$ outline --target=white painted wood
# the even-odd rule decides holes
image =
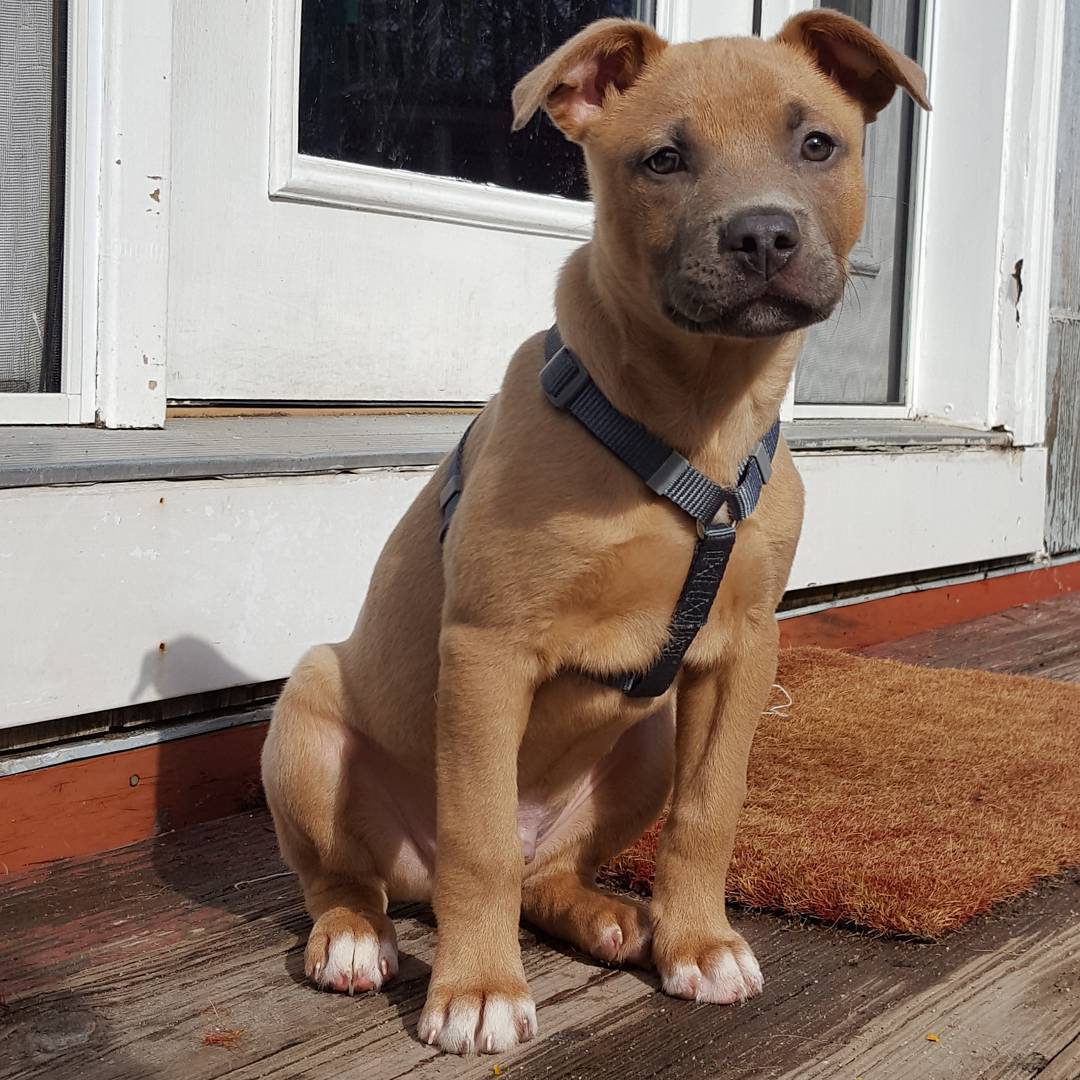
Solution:
[[[346,636],[357,614],[374,561],[392,526],[427,478],[422,472],[371,472],[304,478],[119,484],[0,491],[0,671],[0,727],[278,677],[287,674],[307,645]],[[48,602],[43,602],[42,584],[64,583],[48,590]]]
[[[656,6],[655,23],[657,31],[666,39],[673,43],[692,41],[721,36],[749,36],[753,30],[753,0],[658,0]]]
[[[131,483],[0,490],[0,692],[0,727],[15,725],[284,676],[309,644],[345,637],[356,617],[374,560],[394,523],[426,479],[426,472],[375,470],[348,474],[279,478]],[[963,449],[912,453],[800,453],[797,460],[807,488],[807,519],[790,586],[796,588],[1037,552],[1041,546],[1045,460],[1044,450]],[[42,603],[42,582],[64,582]]]
[[[891,419],[910,418],[911,409],[905,405],[893,405],[837,404],[833,405],[819,404],[793,404],[791,419],[844,419],[863,418]]]
[[[807,490],[805,525],[788,588],[802,588],[1037,552],[1041,549],[1046,455],[1042,447],[1025,450],[947,450],[877,454],[800,453],[796,459]]]
[[[76,394],[54,393],[0,393],[0,425],[52,424],[80,423],[80,396]]]
[[[747,36],[753,33],[753,0],[681,0],[689,7],[689,24],[686,40],[697,40],[719,36]]]
[[[295,153],[280,181],[271,176],[270,192],[271,198],[386,213],[394,212],[427,220],[439,220],[507,230],[523,235],[536,234],[583,240],[592,233],[593,211],[591,203],[412,172],[317,158]]]
[[[268,198],[267,178],[270,173],[270,102],[274,87],[271,30],[272,0],[227,5],[210,0],[187,0],[175,7],[174,196],[176,214],[171,237],[169,317],[169,396],[179,398],[477,401],[495,392],[510,355],[524,337],[550,324],[554,276],[575,244],[563,237],[511,233],[509,217],[499,228]],[[540,198],[564,210],[573,204]]]
[[[107,427],[160,427],[164,422],[166,386],[169,249],[169,215],[172,197],[170,162],[172,83],[172,0],[112,0],[104,9],[105,78],[103,112],[101,244],[98,289],[98,418]],[[213,165],[220,171],[226,158],[219,158]]]
[[[936,6],[932,29],[931,99],[935,107],[926,124],[925,188],[914,260],[918,268],[910,357],[914,365],[913,396],[916,413],[973,426],[1007,425],[1021,443],[1040,442],[1044,423],[1046,339],[1056,98],[1060,79],[1062,0],[958,0]],[[1034,314],[1017,327],[1014,264],[1024,258],[1024,309]],[[972,27],[978,27],[978,48],[972,48]]]
[[[1042,443],[1046,434],[1046,386],[1049,325],[1046,314],[1051,305],[1051,274],[1059,108],[1064,44],[1065,0],[1044,0],[1037,4],[1014,0],[1009,72],[1010,88],[1003,148],[1003,218],[999,270],[996,362],[991,369],[991,422],[1009,430],[1020,444]]]
[[[102,114],[105,59],[103,36],[103,0],[74,0],[69,6],[66,193],[64,242],[63,329],[61,368],[62,389],[69,398],[67,423],[93,423],[96,412],[98,281],[101,181]]]
[[[815,0],[762,0],[761,7],[761,24],[760,33],[762,38],[767,38],[776,34],[788,18],[801,11],[808,10],[816,6]]]

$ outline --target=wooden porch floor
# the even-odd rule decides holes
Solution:
[[[71,860],[5,881],[0,900],[0,1078],[76,1077],[80,1080],[254,1078],[424,1078],[508,1075],[518,1079],[686,1077],[901,1080],[1079,1079],[1080,1075],[1080,872],[1046,885],[936,945],[904,943],[762,914],[736,913],[736,923],[755,948],[768,978],[764,997],[741,1007],[720,1008],[677,1002],[657,992],[652,977],[589,963],[523,929],[525,966],[539,1010],[541,1037],[513,1055],[464,1061],[434,1053],[414,1039],[435,942],[431,913],[414,907],[398,914],[401,973],[385,995],[350,998],[315,992],[302,981],[302,949],[308,926],[295,882],[278,861],[269,817],[262,811],[198,826],[96,858]],[[872,650],[919,663],[990,668],[1080,681],[1080,595],[1032,605]]]

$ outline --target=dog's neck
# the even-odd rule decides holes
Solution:
[[[620,285],[616,269],[604,265],[602,252],[590,242],[573,254],[561,273],[556,293],[556,312],[563,339],[585,365],[594,381],[615,407],[689,458],[698,468],[722,482],[729,482],[738,464],[776,419],[801,345],[801,333],[760,340],[729,339],[683,332],[660,315],[635,304]]]

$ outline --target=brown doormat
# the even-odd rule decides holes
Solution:
[[[1037,879],[1080,863],[1080,686],[986,672],[923,668],[810,647],[782,652],[777,682],[791,695],[791,706],[774,704],[761,721],[750,762],[748,797],[740,822],[728,884],[728,897],[736,903],[929,939],[960,926],[998,901],[1025,893]],[[647,893],[651,885],[658,825],[602,872],[604,880]]]

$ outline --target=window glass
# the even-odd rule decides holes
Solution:
[[[636,17],[652,22],[652,0],[303,0],[301,37],[299,151],[307,155],[494,184],[520,190],[582,198],[587,194],[580,152],[539,115],[523,131],[511,137],[511,91],[516,81],[542,58],[587,23],[605,16]]]

